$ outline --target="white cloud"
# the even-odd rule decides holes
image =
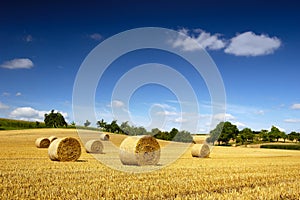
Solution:
[[[9,106],[1,102],[0,103],[0,110],[5,109],[9,109]]]
[[[217,113],[219,114],[215,114],[213,117],[213,119],[220,121],[224,121],[225,119],[225,121],[234,120],[235,118],[233,115],[226,113],[227,114],[223,113]]]
[[[174,122],[177,123],[182,123],[187,122],[187,119],[185,119],[181,117],[174,119]]]
[[[247,127],[246,126],[244,123],[240,122],[236,121],[238,122],[232,122],[232,124],[236,125],[238,128],[239,129]]]
[[[281,41],[276,37],[269,37],[268,35],[260,34],[262,35],[257,35],[250,31],[238,35],[230,40],[230,43],[225,50],[225,53],[232,54],[238,56],[255,56],[272,54],[273,52],[281,46]]]
[[[44,121],[44,116],[46,113],[50,113],[52,111],[40,111],[30,107],[21,107],[14,109],[9,115],[9,117],[22,120],[33,121]],[[54,110],[56,111],[53,112],[58,112],[62,114],[64,117],[67,122],[68,115],[67,113]]]
[[[113,100],[111,103],[111,106],[116,108],[120,108],[125,106],[125,104],[121,101],[117,100]]]
[[[22,95],[21,92],[17,92],[15,96],[21,96]]]
[[[177,112],[165,111],[161,111],[156,113],[158,115],[160,115],[163,116],[161,115],[166,116],[175,116],[179,114]]]
[[[180,35],[179,37],[172,41],[169,41],[172,43],[173,47],[178,47],[182,48],[183,51],[193,51],[198,50],[202,48],[212,50],[216,50],[221,49],[225,47],[225,41],[221,39],[220,38],[220,34],[213,34],[203,31],[205,30],[197,29],[191,30],[191,31],[187,29],[182,29],[178,31],[180,32],[185,35],[184,35]],[[188,35],[191,37],[188,37],[184,36]]]
[[[260,115],[264,115],[266,113],[262,110],[258,110],[254,112],[256,113],[254,114]]]
[[[293,104],[291,107],[291,109],[300,109],[300,103],[295,103],[297,104]]]
[[[285,119],[284,122],[289,123],[300,123],[300,119],[295,119],[289,118],[291,119]]]
[[[97,33],[92,33],[94,34],[89,35],[90,38],[94,40],[99,41],[103,38],[101,34]]]
[[[10,96],[10,93],[6,92],[4,92],[3,91],[2,96]]]
[[[26,58],[18,58],[8,61],[4,62],[0,67],[8,69],[29,69],[33,67],[34,65],[32,61],[30,59]]]

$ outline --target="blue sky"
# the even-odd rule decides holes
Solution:
[[[84,2],[79,0],[77,4],[57,1],[42,3],[38,1],[17,1],[1,2],[0,15],[0,117],[30,120],[43,120],[44,113],[54,109],[63,113],[69,122],[73,121],[72,101],[73,85],[82,62],[97,45],[114,35],[130,29],[144,27],[160,27],[175,30],[188,35],[199,43],[208,53],[218,68],[224,83],[227,104],[226,119],[236,124],[240,128],[249,127],[254,130],[267,129],[274,125],[286,131],[300,131],[300,98],[299,79],[300,69],[299,52],[300,42],[299,5],[294,1],[241,2],[237,1],[188,1],[131,1],[127,3],[120,1],[103,2],[97,1]],[[120,122],[124,118],[112,115],[111,110],[117,108],[130,114],[132,124],[151,128],[155,126],[168,130],[172,127],[179,127],[188,121],[184,118],[189,114],[180,112],[180,102],[170,90],[159,85],[146,85],[141,87],[132,94],[129,105],[118,99],[111,99],[112,91],[116,82],[131,68],[147,63],[161,63],[179,70],[191,83],[196,93],[201,112],[194,118],[200,123],[197,132],[209,133],[211,119],[219,116],[212,116],[210,97],[204,81],[195,75],[188,63],[167,52],[148,50],[132,52],[117,59],[108,69],[101,80],[95,92],[95,110],[98,119],[104,118],[107,122],[115,118]],[[187,39],[177,38],[172,44],[184,51],[195,51],[196,47]],[[165,120],[165,124],[161,125],[161,120]]]

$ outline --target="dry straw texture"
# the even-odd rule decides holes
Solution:
[[[47,138],[37,138],[35,142],[36,147],[41,148],[48,148],[50,144],[50,140]]]
[[[50,141],[50,143],[57,139],[59,139],[55,136],[51,136],[48,138]]]
[[[208,145],[206,144],[194,144],[191,150],[191,153],[193,157],[198,157],[205,158],[209,157],[210,153],[210,149]]]
[[[81,147],[79,142],[75,138],[69,137],[65,137],[63,138],[57,139],[52,142],[49,147],[48,152],[49,158],[54,161],[75,161],[80,157],[81,153]]]
[[[120,146],[120,149],[119,154],[121,162],[125,165],[140,165],[138,166],[147,165],[155,165],[159,162],[160,156],[160,146],[156,139],[154,137],[147,135],[143,135],[145,136],[136,136],[128,137],[124,139]]]
[[[102,153],[103,151],[103,145],[101,141],[99,140],[88,140],[90,141],[86,142],[85,147],[87,153]]]
[[[109,135],[107,134],[101,133],[100,135],[100,139],[104,141],[108,141],[109,139]]]

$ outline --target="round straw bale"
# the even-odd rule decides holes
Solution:
[[[79,142],[77,139],[70,137],[66,137],[58,139],[57,139],[52,142],[49,147],[48,152],[49,158],[54,161],[75,161],[80,157],[81,153],[81,147]]]
[[[101,133],[100,135],[100,139],[104,141],[108,141],[109,139],[109,135],[107,134]]]
[[[191,153],[193,157],[198,157],[205,158],[209,157],[210,153],[210,149],[208,145],[206,144],[194,144],[192,148]]]
[[[57,139],[57,137],[55,136],[51,136],[48,138],[50,141],[50,143]]]
[[[102,153],[103,151],[103,145],[101,141],[99,140],[88,140],[90,141],[86,142],[85,147],[87,153]]]
[[[134,136],[128,137],[122,141],[121,145],[120,146],[119,156],[122,163],[122,164],[127,165],[136,165],[140,166],[145,165],[155,165],[159,162],[160,156],[160,146],[156,139],[153,137],[149,135],[146,135],[142,136]]]
[[[41,148],[48,148],[50,144],[50,140],[47,138],[37,138],[35,142],[36,147]]]

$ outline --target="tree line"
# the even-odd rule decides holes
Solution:
[[[99,128],[104,131],[114,133],[130,135],[151,135],[156,138],[159,139],[172,141],[185,142],[191,142],[193,141],[193,137],[192,137],[190,132],[186,131],[180,131],[176,128],[172,128],[170,132],[166,131],[162,131],[157,128],[152,129],[149,133],[144,127],[140,126],[139,127],[133,126],[128,123],[128,121],[124,122],[122,122],[120,126],[117,124],[117,120],[114,120],[110,123],[105,122],[103,119],[96,123],[98,127]]]
[[[299,142],[300,140],[300,133],[294,132],[294,131],[288,134],[284,132],[279,130],[276,126],[272,126],[270,131],[262,129],[261,131],[253,131],[249,128],[245,128],[241,130],[238,129],[237,126],[227,121],[225,122],[220,122],[216,127],[216,128],[210,131],[210,136],[205,140],[209,143],[215,144],[217,141],[218,145],[229,145],[230,142],[234,142],[241,145],[254,143],[271,142],[277,142],[281,139],[282,139],[284,143],[287,139],[293,142]]]

